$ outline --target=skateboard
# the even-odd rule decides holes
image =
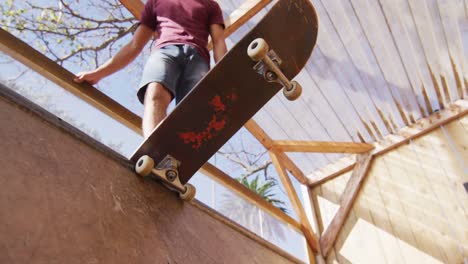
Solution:
[[[177,191],[183,200],[193,200],[196,189],[187,182],[235,133],[281,89],[286,98],[293,100],[300,96],[302,89],[299,83],[290,80],[298,74],[310,57],[317,39],[318,19],[314,8],[309,0],[279,0],[271,8],[265,16],[233,47],[225,55],[161,123],[153,130],[151,135],[142,143],[130,158],[135,164],[135,170],[140,176],[154,175],[171,189]]]

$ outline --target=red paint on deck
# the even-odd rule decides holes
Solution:
[[[206,128],[202,131],[198,132],[192,132],[194,131],[179,133],[179,137],[183,140],[185,144],[192,144],[192,148],[197,149],[201,147],[203,143],[214,137],[218,135],[220,131],[224,129],[228,122],[228,118],[230,111],[227,111],[230,104],[229,103],[236,101],[237,95],[233,93],[226,96],[224,102],[219,95],[214,96],[209,102],[209,103],[213,108],[214,113]]]
[[[201,134],[197,134],[193,132],[187,132],[185,133],[180,133],[179,136],[183,139],[184,143],[188,144],[189,143],[194,143],[193,146],[194,148],[198,148],[202,145],[201,144],[203,137]]]
[[[218,122],[216,115],[213,115],[212,120],[211,120],[207,129],[209,132],[212,129],[216,130],[214,131],[219,131],[223,129],[225,126],[227,121],[225,116],[220,120]]]
[[[214,108],[215,112],[221,111],[225,111],[226,109],[226,107],[221,100],[220,96],[218,95],[214,97],[210,102],[211,105],[215,107]]]

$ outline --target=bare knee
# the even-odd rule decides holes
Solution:
[[[172,96],[170,92],[162,85],[158,83],[149,83],[147,87],[145,95],[145,104],[149,103],[154,104],[170,105],[169,104],[172,99]]]

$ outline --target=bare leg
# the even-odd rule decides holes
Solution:
[[[167,107],[172,99],[171,93],[162,85],[158,83],[150,83],[147,87],[144,102],[144,114],[142,126],[144,139],[148,138],[153,130],[166,116]]]

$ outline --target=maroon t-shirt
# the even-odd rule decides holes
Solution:
[[[224,23],[222,13],[218,3],[212,0],[148,0],[142,13],[140,22],[158,33],[159,36],[154,47],[161,47],[172,44],[188,44],[194,46],[200,53],[205,60],[209,63],[210,60],[207,48],[210,24],[221,24],[224,28]]]

